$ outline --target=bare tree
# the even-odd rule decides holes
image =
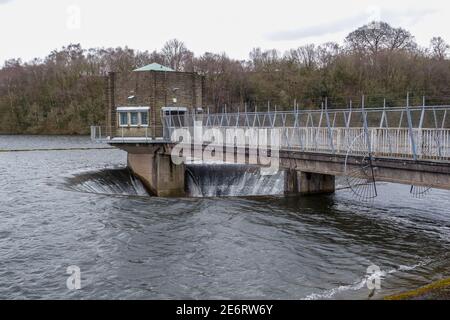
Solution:
[[[349,48],[364,53],[368,53],[376,55],[379,51],[384,50],[394,51],[403,49],[408,50],[416,48],[414,38],[408,31],[401,28],[394,28],[385,22],[372,22],[371,24],[365,25],[350,33],[346,38],[346,42]]]
[[[27,62],[16,60],[8,60],[0,68],[0,132],[15,133],[86,133],[88,123],[100,124],[105,122],[104,92],[105,82],[104,76],[109,70],[118,72],[117,83],[118,89],[128,84],[133,88],[136,84],[131,70],[151,62],[166,64],[179,71],[195,71],[205,76],[204,83],[205,105],[220,107],[234,105],[236,112],[238,104],[242,111],[245,104],[252,111],[256,104],[265,103],[269,100],[280,108],[290,106],[294,100],[301,102],[302,108],[315,108],[320,106],[320,97],[327,95],[335,106],[339,100],[345,106],[344,96],[358,95],[361,91],[376,96],[381,93],[393,102],[403,100],[405,91],[422,92],[431,97],[447,96],[450,73],[449,45],[440,37],[433,38],[428,49],[417,47],[410,33],[404,29],[391,27],[386,23],[373,23],[361,27],[348,35],[345,48],[333,42],[319,45],[307,45],[290,50],[282,56],[275,50],[254,49],[247,60],[235,60],[222,53],[206,53],[196,58],[180,40],[170,40],[161,51],[138,51],[125,47],[83,49],[79,44],[72,44],[50,53],[47,57]],[[368,99],[368,105],[379,106],[380,99]],[[445,99],[433,98],[433,103],[446,103]]]
[[[450,48],[450,46],[446,43],[444,39],[440,37],[433,37],[430,42],[430,46],[432,57],[440,60],[444,60],[447,57],[448,51]]]
[[[184,71],[188,65],[192,64],[193,54],[192,52],[188,50],[183,42],[176,39],[174,39],[167,41],[161,52],[165,62],[169,66],[176,71]]]
[[[328,66],[339,54],[340,52],[340,46],[336,43],[332,42],[328,42],[318,46],[317,51],[317,63],[320,68],[324,68]]]
[[[302,46],[296,49],[291,49],[287,54],[287,58],[289,59],[298,65],[304,67],[309,68],[311,69],[315,67],[316,63],[317,54],[316,52],[316,48],[314,44],[307,44],[309,45]]]
[[[407,50],[412,50],[416,48],[417,46],[415,42],[413,37],[410,32],[402,28],[389,28],[388,31],[387,44],[388,42],[388,49],[391,51],[404,49]]]

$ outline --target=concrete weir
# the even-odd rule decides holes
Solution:
[[[335,176],[346,176],[346,167],[350,172],[361,169],[360,157],[355,156],[346,158],[342,155],[334,155],[288,150],[280,150],[278,157],[280,169],[286,170],[284,190],[286,194],[300,194],[300,195],[333,193],[335,189]],[[162,141],[150,143],[109,143],[113,146],[120,148],[128,153],[128,166],[142,181],[149,191],[156,196],[167,197],[177,197],[186,195],[185,186],[185,166],[173,164],[170,154],[175,144]],[[406,159],[374,158],[373,163],[375,180],[388,182],[450,190],[450,167],[446,161],[421,161]],[[245,164],[249,162],[251,154],[257,154],[248,149],[242,150],[232,150],[232,156],[241,151],[242,159],[236,163]],[[224,148],[222,154],[224,161],[228,156]],[[205,160],[210,160],[204,151]],[[204,145],[202,151],[206,150]]]
[[[184,164],[177,165],[172,161],[171,156],[172,144],[162,143],[142,144],[112,144],[128,153],[127,160],[128,167],[143,183],[151,194],[160,197],[181,197],[186,196],[185,183],[185,176],[186,168]],[[335,176],[330,174],[307,172],[287,167],[283,167],[279,170],[286,170],[284,177],[284,186],[285,194],[290,195],[298,195],[327,194],[335,192]]]

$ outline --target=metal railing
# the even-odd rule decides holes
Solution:
[[[256,128],[246,127],[202,127],[203,132],[214,128],[216,138],[220,134],[219,141],[223,141],[223,145],[242,148],[248,146],[256,145],[252,136],[256,136],[261,140],[261,132],[270,147],[276,142],[276,148],[280,150],[346,155],[350,154],[354,155],[370,153],[374,156],[379,157],[400,158],[422,160],[450,160],[450,129],[413,129],[414,140],[416,145],[415,152],[410,137],[409,129],[403,128],[399,129],[371,128],[366,129],[370,138],[366,140],[364,128],[332,128],[331,132],[326,128],[262,127]],[[195,134],[193,127],[184,127],[180,129],[187,130],[192,138]],[[172,128],[172,133],[179,128]],[[236,137],[244,137],[240,139]],[[178,142],[174,140],[170,142]]]
[[[125,143],[133,141],[146,143],[150,143],[156,141],[160,141],[162,138],[164,128],[162,126],[138,127],[123,127],[99,126],[91,126],[91,140],[96,142],[105,143]]]
[[[327,153],[331,154],[364,153],[369,152],[372,156],[399,158],[437,160],[450,160],[450,106],[410,106],[391,108],[384,106],[380,108],[364,108],[364,99],[361,108],[335,109],[328,109],[325,103],[320,110],[299,110],[297,107],[290,111],[242,112],[213,114],[207,113],[190,113],[171,115],[163,115],[161,119],[163,126],[158,128],[140,128],[140,131],[132,128],[117,128],[91,127],[91,135],[93,140],[105,142],[148,142],[159,141],[176,142],[171,140],[174,130],[182,128],[188,130],[193,137],[195,128],[201,127],[203,131],[213,129],[221,133],[225,142],[227,136],[248,135],[255,129],[266,129],[269,136],[276,128],[279,135],[279,149]],[[106,131],[114,134],[105,135]],[[236,145],[237,141],[231,144]]]
[[[373,108],[367,109],[362,108],[336,109],[301,110],[281,111],[251,112],[220,113],[216,114],[204,113],[206,114],[188,113],[181,115],[167,115],[162,117],[162,122],[165,127],[189,127],[200,122],[203,126],[230,127],[347,127],[362,127],[365,121],[368,127],[407,128],[410,124],[414,128],[433,128],[437,129],[450,128],[450,106],[422,106],[418,107]]]

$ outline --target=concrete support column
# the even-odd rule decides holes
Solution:
[[[298,194],[302,195],[319,194],[327,194],[335,192],[335,176],[323,174],[304,172],[293,170],[287,170],[285,176],[285,194]]]
[[[170,154],[168,155],[157,153],[144,153],[140,154],[128,153],[128,166],[137,177],[139,177],[149,191],[154,195],[160,197],[180,197],[185,196],[185,168],[184,164],[180,165],[176,165],[172,162]]]

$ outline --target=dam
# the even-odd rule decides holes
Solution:
[[[91,139],[127,151],[129,169],[140,179],[151,194],[162,197],[180,197],[186,195],[186,163],[202,161],[217,165],[217,170],[225,170],[220,165],[225,163],[256,166],[263,170],[271,169],[275,163],[276,169],[273,174],[283,171],[284,193],[304,195],[335,192],[335,176],[343,177],[356,196],[365,199],[377,197],[376,182],[381,181],[411,185],[411,193],[419,194],[431,188],[450,189],[450,120],[448,116],[450,105],[426,105],[425,100],[421,106],[411,105],[407,94],[403,107],[380,106],[367,108],[363,95],[358,107],[339,109],[329,107],[326,98],[316,110],[303,110],[296,104],[288,110],[274,110],[269,106],[251,110],[245,105],[229,113],[225,107],[220,113],[203,108],[203,77],[194,73],[176,72],[166,67],[153,64],[133,71],[131,75],[118,80],[116,73],[110,73],[105,82],[108,122],[106,126],[91,126]]]

